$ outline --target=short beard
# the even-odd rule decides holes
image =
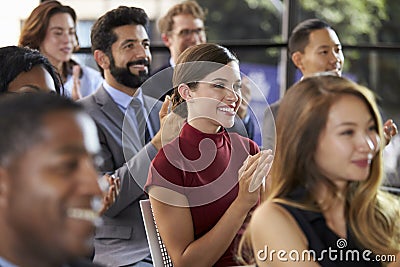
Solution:
[[[143,60],[143,59],[136,61],[132,62],[128,62],[125,68],[116,67],[115,62],[113,57],[111,55],[110,60],[110,72],[116,81],[121,84],[127,87],[135,89],[139,88],[149,77],[150,70],[149,61],[147,60]],[[129,69],[130,66],[137,64],[143,64],[148,67],[148,71],[139,71],[139,75],[133,74]]]

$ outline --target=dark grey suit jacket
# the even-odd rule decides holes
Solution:
[[[276,120],[280,104],[280,100],[278,100],[278,101],[272,104],[265,110],[264,114],[264,118],[262,128],[262,148],[265,149],[270,149],[275,152],[276,131],[275,120]]]
[[[105,173],[115,173],[121,180],[121,189],[116,201],[106,212],[102,217],[104,224],[96,228],[94,262],[109,266],[118,266],[132,264],[141,260],[150,254],[148,246],[139,204],[139,200],[147,198],[143,190],[147,177],[150,164],[158,151],[150,142],[143,147],[139,139],[125,131],[127,129],[125,124],[123,130],[124,114],[103,87],[101,86],[95,93],[86,97],[79,101],[94,120],[97,126],[102,150],[101,155],[104,160],[100,166],[100,172]],[[149,121],[155,133],[160,129],[159,113],[162,103],[154,98],[143,95],[144,105],[149,115]]]
[[[160,68],[153,72],[150,78],[144,83],[143,87],[143,93],[147,95],[160,100],[161,101],[165,100],[166,95],[172,95],[173,91],[172,76],[173,78],[173,67],[168,63]]]

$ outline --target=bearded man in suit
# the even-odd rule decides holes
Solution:
[[[147,33],[148,17],[143,9],[132,7],[121,6],[107,12],[94,23],[91,33],[92,51],[97,64],[105,80],[100,88],[93,94],[79,101],[96,122],[101,146],[102,161],[100,165],[100,172],[114,174],[120,178],[120,191],[115,201],[103,215],[103,225],[97,227],[94,244],[94,262],[110,266],[152,266],[152,264],[139,204],[140,200],[147,198],[142,188],[146,181],[149,167],[151,161],[161,147],[161,135],[160,122],[167,114],[169,98],[163,103],[154,98],[144,95],[142,85],[148,77],[150,72],[149,68],[151,60],[150,41]]]

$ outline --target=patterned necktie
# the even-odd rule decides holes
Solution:
[[[139,99],[137,98],[133,98],[130,104],[133,108],[135,111],[136,118],[138,125],[138,131],[140,139],[143,145],[147,144],[150,140],[150,135],[147,126],[146,121],[147,117],[144,115],[142,105]]]

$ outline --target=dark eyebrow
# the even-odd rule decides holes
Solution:
[[[121,42],[121,46],[125,45],[125,44],[133,42],[134,43],[138,42],[138,40],[136,39],[127,39]]]
[[[142,40],[141,41],[137,39],[127,39],[121,42],[121,46],[125,46],[123,45],[133,42],[133,43],[146,42],[150,42],[150,39],[147,38]]]
[[[326,49],[330,47],[329,45],[322,45],[317,48],[319,49]]]
[[[317,48],[318,49],[328,49],[332,46],[328,45],[322,45]],[[341,47],[343,46],[339,43],[337,43],[333,46],[338,47],[342,48]]]

